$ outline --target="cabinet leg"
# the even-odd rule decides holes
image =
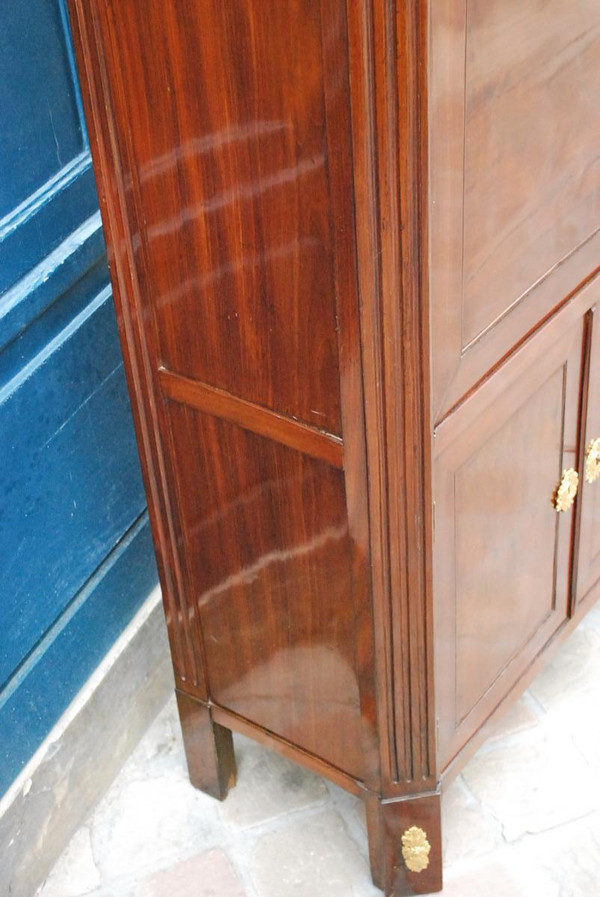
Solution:
[[[408,798],[385,800],[374,797],[367,798],[366,803],[370,862],[374,883],[389,897],[409,897],[413,895],[434,893],[442,890],[442,854],[441,847],[440,794],[436,792]]]
[[[176,691],[177,700],[190,781],[195,787],[220,800],[226,798],[229,788],[235,784],[236,768],[232,736],[231,731],[219,725],[212,720],[210,708],[198,700],[191,697],[180,691]]]

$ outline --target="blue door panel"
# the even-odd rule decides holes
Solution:
[[[13,314],[0,315],[0,403],[43,362],[49,351],[68,338],[73,326],[81,325],[82,317],[91,302],[97,301],[101,293],[107,294],[109,287],[105,256],[89,261],[88,270],[65,272],[67,283],[65,288],[58,292],[56,281],[63,272],[62,268],[56,269],[54,277],[49,277],[50,291],[45,294],[44,285],[40,285],[40,293],[34,288],[13,307]],[[118,362],[121,358],[118,343],[107,335],[106,341],[110,347],[110,356],[105,363],[111,361]],[[32,313],[29,321],[25,322],[17,320],[21,305],[24,315],[28,310]],[[85,383],[74,386],[74,390],[85,390]],[[43,307],[40,314],[34,314],[37,303]],[[69,403],[69,397],[57,399]]]
[[[97,199],[64,0],[12,0],[0,4],[0,109],[2,113],[0,148],[0,293],[12,286],[97,210]]]
[[[8,678],[122,536],[144,510],[144,501],[110,293],[108,287],[17,376],[0,393],[0,456],[3,466],[4,498],[0,512],[0,560],[5,598],[0,605],[0,628],[4,643],[0,656],[0,684]]]
[[[0,222],[0,293],[8,289],[61,244],[73,231],[98,210],[97,197],[89,153],[86,152],[65,169],[52,182],[48,183],[20,209]],[[3,173],[0,168],[0,182]]]
[[[55,175],[84,150],[85,146],[71,64],[65,40],[63,12],[58,0],[29,0],[25,3],[11,1],[1,5],[0,50],[0,108],[2,112],[2,139],[0,143],[0,220],[22,203],[43,184]]]
[[[7,688],[0,692],[0,795],[6,790],[104,656],[156,583],[157,577],[147,516],[147,511],[124,536],[120,543],[90,580],[24,663]]]
[[[31,756],[157,581],[144,497],[111,296],[95,186],[64,0],[7,0],[0,7],[0,443],[0,795]]]
[[[108,282],[100,213],[96,212],[77,229],[12,288],[4,293],[0,302],[0,383],[9,379],[2,367],[2,350],[25,330],[30,327],[55,303],[69,292],[72,311],[65,311],[72,318],[89,299],[90,295],[96,295]],[[42,346],[48,341],[52,326],[46,317],[43,332],[38,339],[38,345]],[[23,340],[19,351],[20,357],[25,357],[28,351]],[[29,355],[36,354],[35,349],[29,347]],[[79,303],[73,293],[81,295]]]

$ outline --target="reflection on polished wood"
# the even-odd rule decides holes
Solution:
[[[590,607],[600,583],[600,486],[584,481],[585,450],[600,432],[599,252],[600,8],[593,0],[482,0],[400,3],[395,0],[182,0],[170,4],[141,0],[69,0],[122,341],[160,571],[189,771],[194,784],[222,800],[236,775],[230,731],[243,732],[365,799],[372,878],[391,897],[428,893],[442,888],[440,790],[480,743],[486,722],[516,698],[549,651]],[[579,491],[569,512],[557,514],[553,503],[563,469],[578,472]]]
[[[144,280],[143,302],[154,319],[158,358],[169,369],[340,435],[341,417],[337,367],[334,241],[329,220],[332,213],[328,167],[326,114],[335,116],[336,108],[326,110],[323,63],[323,36],[319,4],[211,0],[181,0],[177,3],[105,3],[102,16],[108,78],[120,87],[113,97],[116,115],[128,123],[118,136],[128,205],[138,213],[134,252]],[[143,101],[131,102],[138,94],[143,84]]]
[[[175,401],[190,405],[200,410],[237,424],[259,435],[265,436],[290,447],[295,448],[340,468],[343,466],[343,447],[341,439],[269,410],[245,401],[215,388],[161,369],[159,373],[159,380],[163,394]]]
[[[204,651],[214,701],[364,780],[367,774],[361,744],[362,730],[358,678],[354,656],[352,545],[349,534],[342,473],[328,464],[180,404],[169,404],[167,413],[172,442],[171,457],[180,512],[180,528],[186,539],[186,563],[191,611],[201,621]],[[332,740],[322,740],[323,730],[338,733]]]

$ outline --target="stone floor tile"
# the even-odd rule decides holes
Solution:
[[[597,783],[600,778],[600,718],[596,712],[590,712],[591,708],[600,706],[600,631],[596,632],[591,628],[580,627],[574,632],[551,663],[532,684],[531,692],[546,712],[549,724],[568,733],[588,763]]]
[[[509,710],[488,726],[486,733],[488,743],[499,738],[503,738],[532,728],[540,724],[540,716],[532,709],[530,697],[525,693],[517,703],[512,706]]]
[[[331,806],[336,809],[343,820],[347,831],[361,850],[365,858],[368,858],[368,847],[365,802],[360,798],[328,781],[327,786],[333,802]]]
[[[560,897],[596,897],[600,892],[600,815],[596,813],[593,819],[588,818],[570,825],[562,826],[541,836],[526,838],[519,846],[521,862],[539,870],[540,874],[550,879],[557,884]]]
[[[224,851],[220,849],[214,849],[175,864],[146,878],[135,887],[134,897],[245,897],[246,892],[242,887]]]
[[[381,893],[372,884],[368,864],[354,841],[348,836],[343,821],[337,812],[330,810],[309,818],[305,818],[261,837],[258,841],[250,860],[250,873],[259,897],[381,897]]]
[[[574,718],[585,711],[584,707],[591,701],[600,702],[600,634],[590,628],[578,627],[531,685],[530,690],[534,697],[548,713]]]
[[[180,770],[182,778],[186,777],[187,773],[179,720],[174,694],[148,730],[145,736],[134,751],[124,767],[129,779],[154,777],[158,777],[166,773],[172,775],[174,769]]]
[[[557,882],[553,881],[541,868],[519,862],[513,854],[505,850],[494,859],[481,861],[475,865],[461,866],[447,870],[444,876],[444,884],[442,897],[563,897]],[[584,897],[584,893],[577,896]]]
[[[600,719],[597,714],[581,713],[577,719],[571,719],[569,729],[572,740],[586,760],[590,769],[594,782],[594,786],[600,790]]]
[[[101,878],[93,856],[89,828],[85,825],[76,832],[47,880],[38,893],[40,897],[82,897],[98,889],[101,884]]]
[[[328,793],[323,779],[246,738],[236,735],[234,743],[238,774],[238,784],[230,792],[226,800],[218,806],[221,816],[225,823],[242,828],[258,824],[277,816],[327,799]]]
[[[458,862],[479,857],[490,852],[503,843],[501,827],[473,796],[460,776],[444,791],[442,799],[442,827],[444,864],[449,867]]]
[[[580,628],[591,628],[600,633],[600,603],[595,603],[583,619],[580,625]]]
[[[527,832],[540,832],[571,821],[592,812],[598,804],[598,788],[591,787],[591,771],[571,739],[564,732],[535,729],[511,738],[495,742],[490,746],[484,746],[466,766],[463,772],[464,779],[474,795],[494,816],[501,824],[505,838],[513,842]]]
[[[186,778],[181,778],[178,771],[174,770],[174,774],[143,780],[116,782],[107,799],[98,808],[91,823],[92,845],[97,864],[104,880],[128,876],[150,869],[156,869],[223,842],[214,800],[190,786]]]

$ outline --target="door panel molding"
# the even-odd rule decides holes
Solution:
[[[437,428],[434,446],[436,465],[436,554],[435,571],[437,670],[440,714],[439,745],[441,768],[445,768],[505,696],[536,655],[567,618],[573,511],[558,515],[552,501],[563,469],[577,466],[578,421],[584,329],[582,314],[568,322],[566,315],[541,331]]]

